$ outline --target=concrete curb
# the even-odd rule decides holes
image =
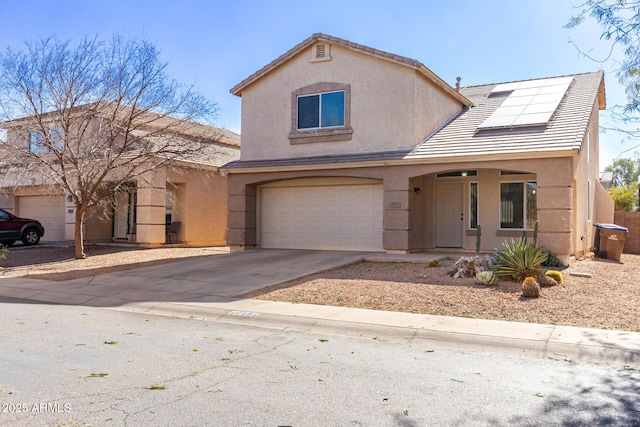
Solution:
[[[426,347],[436,346],[479,351],[487,351],[520,356],[555,359],[563,361],[640,369],[640,333],[560,326],[403,313],[350,308],[230,298],[227,302],[213,303],[181,303],[151,302],[131,303],[108,309],[148,314],[215,321],[226,323],[298,331],[323,335],[338,335],[396,342],[407,342],[418,343]]]

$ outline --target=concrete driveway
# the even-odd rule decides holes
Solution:
[[[111,306],[141,301],[204,302],[220,302],[245,293],[325,270],[342,266],[363,260],[367,253],[355,252],[259,249],[197,258],[137,269],[61,282],[21,279],[7,279],[0,281],[0,288],[13,287],[21,289],[19,295],[9,295],[5,292],[0,292],[6,296],[72,304],[84,304],[96,306]]]

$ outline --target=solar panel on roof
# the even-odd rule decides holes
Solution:
[[[496,110],[480,125],[477,129],[490,129],[544,125],[548,123],[566,92],[573,79],[572,77],[562,77],[501,84],[495,86],[489,94],[493,95],[511,92]]]

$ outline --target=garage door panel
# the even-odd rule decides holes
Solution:
[[[295,187],[266,187],[261,190],[261,246],[267,248],[324,249],[382,251],[382,206],[383,192],[381,184],[366,184],[364,185],[340,185],[332,186],[326,185]]]
[[[45,229],[45,233],[42,241],[65,241],[65,202],[63,196],[20,196],[18,199],[18,216],[34,219],[40,221]]]

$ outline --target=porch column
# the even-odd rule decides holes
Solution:
[[[575,225],[574,220],[575,189],[573,187],[569,168],[555,168],[553,174],[549,173],[545,174],[538,172],[537,177],[537,216],[539,223],[538,243],[542,246],[556,254],[563,263],[568,264],[569,258],[576,250],[573,245]]]
[[[257,243],[257,232],[256,228],[257,208],[256,198],[257,192],[256,186],[246,184],[242,176],[230,174],[228,177],[227,220],[227,243],[231,248],[232,251],[241,251],[247,249],[254,248]]]
[[[383,247],[387,253],[408,253],[410,250],[410,243],[409,239],[410,229],[410,199],[409,178],[393,176],[384,179],[384,186],[383,237]]]
[[[137,218],[136,241],[142,246],[153,247],[162,245],[165,241],[165,236],[166,226],[165,222],[166,208],[166,170],[163,168],[148,173],[137,180]]]

